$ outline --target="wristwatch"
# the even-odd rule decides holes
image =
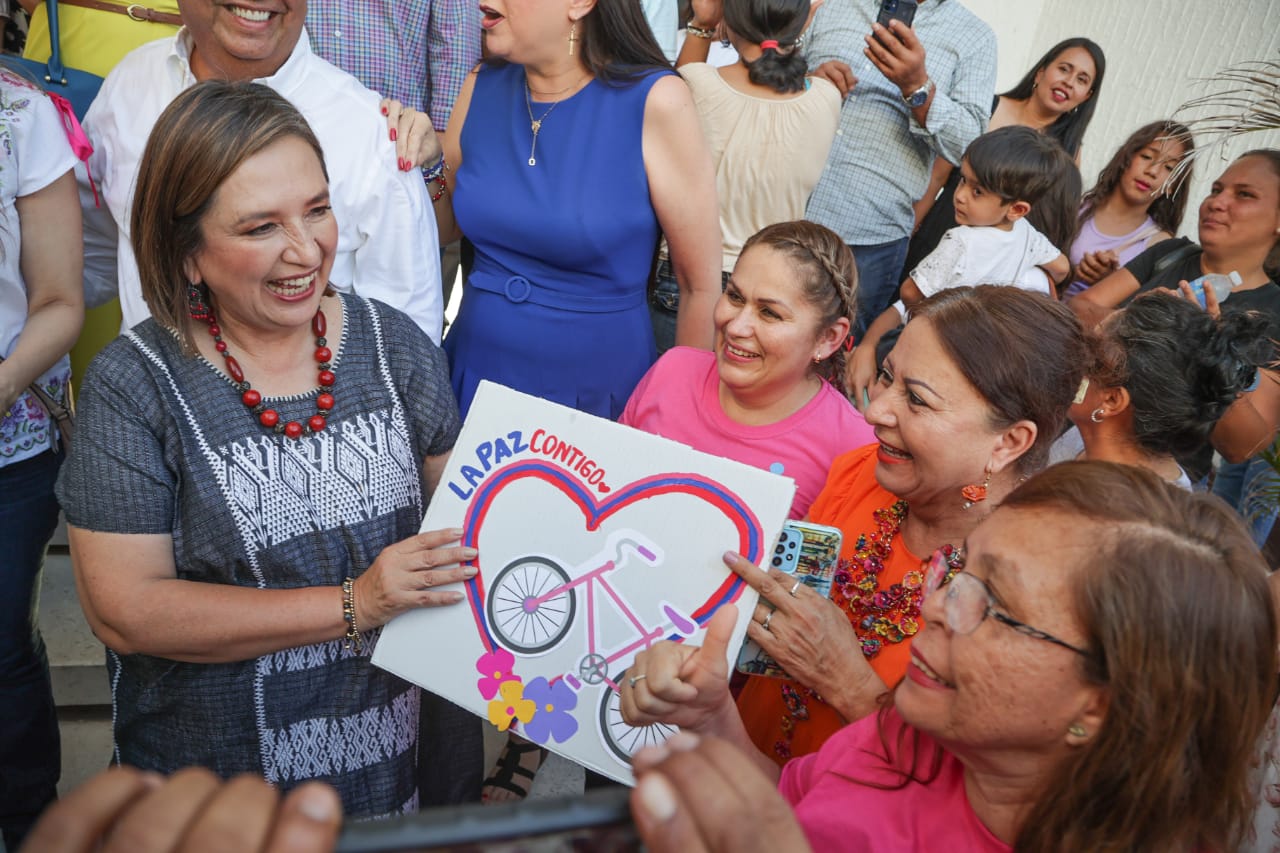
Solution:
[[[934,88],[934,84],[931,79],[927,79],[921,87],[910,93],[902,96],[904,102],[909,108],[914,109],[923,106],[928,100],[930,95]]]

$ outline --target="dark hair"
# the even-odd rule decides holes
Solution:
[[[780,93],[798,92],[804,89],[807,64],[803,54],[798,50],[797,40],[806,22],[810,9],[809,0],[726,0],[723,9],[724,22],[734,34],[754,44],[772,40],[778,43],[777,47],[764,48],[761,56],[753,62],[744,62],[751,82],[768,87]]]
[[[204,245],[200,221],[213,203],[219,189],[243,162],[283,138],[295,137],[310,145],[324,170],[323,150],[307,122],[293,105],[266,85],[244,82],[206,81],[179,94],[157,118],[142,155],[131,212],[131,237],[141,282],[142,295],[157,322],[176,331],[187,353],[194,349],[188,323],[187,282],[183,264]]]
[[[1196,146],[1191,131],[1183,124],[1169,120],[1161,120],[1146,124],[1134,131],[1118,149],[1100,172],[1094,185],[1083,197],[1079,218],[1082,223],[1094,214],[1096,206],[1110,196],[1117,188],[1125,172],[1138,152],[1158,141],[1167,140],[1184,146],[1183,158],[1191,154]],[[1162,230],[1175,234],[1180,226],[1185,212],[1192,172],[1189,163],[1187,169],[1164,188],[1169,191],[1163,192],[1148,205],[1147,213]]]
[[[598,0],[592,10],[579,21],[582,31],[581,41],[582,61],[595,79],[608,84],[624,84],[660,70],[670,70],[672,66],[663,53],[643,13],[639,0]]]
[[[1100,730],[1051,768],[1030,810],[1023,817],[1013,848],[1020,851],[1086,850],[1164,851],[1174,849],[1238,849],[1250,827],[1255,804],[1249,778],[1254,754],[1273,704],[1277,669],[1277,621],[1264,562],[1237,514],[1217,497],[1174,488],[1146,469],[1102,461],[1071,461],[1051,466],[1014,490],[995,512],[1038,510],[1073,522],[1069,529],[1079,531],[1079,546],[1053,551],[1076,566],[1072,600],[1061,603],[1075,614],[1092,655],[1077,657],[1084,680],[1106,690],[1107,706]],[[944,757],[940,746],[922,750],[921,732],[895,715],[891,701],[879,711],[880,748],[870,755],[898,781],[888,784],[847,777],[872,787],[899,791],[912,782],[926,784],[937,778]],[[1043,542],[1041,549],[1077,544]]]
[[[1011,89],[1000,96],[1019,101],[1026,101],[1031,97],[1035,84],[1035,76],[1047,67],[1065,51],[1074,48],[1081,48],[1087,51],[1093,59],[1096,68],[1090,96],[1076,108],[1061,116],[1044,131],[1059,141],[1067,152],[1074,158],[1079,151],[1084,134],[1093,116],[1101,90],[1106,68],[1105,56],[1100,46],[1088,38],[1074,37],[1060,42],[1049,49],[1032,69]]]
[[[820,328],[825,328],[842,317],[849,319],[851,331],[856,321],[857,270],[851,250],[836,233],[825,227],[805,220],[771,224],[750,237],[744,244],[739,257],[755,246],[762,245],[786,254],[793,263],[798,276],[802,274],[801,289],[807,302],[817,308],[821,315]],[[842,344],[816,367],[819,374],[842,391],[845,386],[845,350]]]
[[[1259,157],[1265,160],[1276,177],[1280,182],[1280,149],[1271,148],[1249,150],[1235,159],[1238,161],[1247,157]],[[1264,268],[1269,277],[1273,280],[1280,279],[1280,237],[1276,238],[1264,262]]]
[[[922,301],[912,312],[912,322],[925,317],[957,368],[989,404],[992,429],[1004,429],[1023,419],[1035,423],[1038,431],[1033,446],[1017,460],[1018,470],[1025,474],[1041,469],[1047,460],[1049,446],[1060,434],[1088,362],[1088,346],[1083,329],[1073,313],[1061,303],[1043,295],[1008,286],[983,285],[946,289]]]
[[[1011,125],[982,134],[970,143],[963,155],[979,185],[985,190],[999,195],[1005,203],[1024,201],[1034,207],[1060,177],[1066,163],[1074,165],[1056,140],[1026,126]]]
[[[1079,231],[1080,221],[1078,214],[1083,186],[1080,172],[1073,160],[1060,146],[1054,143],[1056,150],[1054,158],[1053,180],[1048,189],[1032,207],[1026,218],[1029,224],[1041,233],[1064,254],[1068,253]]]
[[[1152,454],[1189,455],[1205,447],[1215,423],[1255,377],[1257,368],[1268,364],[1272,351],[1266,317],[1254,312],[1228,312],[1216,320],[1194,304],[1173,295],[1156,291],[1142,295],[1100,326],[1094,333],[1094,360],[1088,376],[1105,387],[1123,387],[1128,391],[1133,411],[1134,436],[1140,447]]]

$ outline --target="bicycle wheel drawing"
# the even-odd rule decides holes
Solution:
[[[537,654],[551,649],[561,641],[572,626],[576,607],[576,598],[572,590],[556,590],[571,581],[568,573],[553,561],[540,557],[523,557],[512,562],[499,572],[490,588],[487,606],[489,625],[508,650],[524,654]]]
[[[623,764],[630,765],[632,756],[643,748],[663,743],[679,729],[674,726],[659,723],[642,727],[632,727],[622,717],[619,692],[605,686],[599,708],[600,731],[605,745],[610,753]],[[618,673],[615,682],[626,674],[622,671]]]

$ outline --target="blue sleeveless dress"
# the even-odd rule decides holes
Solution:
[[[451,365],[451,381],[464,417],[482,378],[602,417],[617,419],[631,392],[657,356],[646,301],[646,289],[659,232],[641,152],[644,109],[649,89],[663,74],[657,72],[621,87],[594,81],[547,113],[549,104],[533,102],[533,115],[543,120],[536,146],[536,165],[528,165],[532,138],[521,65],[482,66],[462,133],[463,163],[455,175],[454,213],[461,230],[475,246],[475,263],[464,285],[460,311],[443,344]]]

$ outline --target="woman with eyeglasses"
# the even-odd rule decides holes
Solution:
[[[1274,696],[1277,622],[1264,564],[1238,519],[1221,502],[1167,485],[1149,470],[1103,462],[1074,462],[1052,467],[1010,493],[995,512],[969,533],[957,560],[934,554],[920,632],[912,644],[910,668],[877,714],[844,727],[816,754],[792,761],[781,770],[716,738],[681,735],[635,761],[638,783],[632,802],[638,826],[650,850],[737,849],[749,838],[756,849],[882,851],[952,849],[991,852],[1051,850],[1189,851],[1238,849],[1253,813],[1249,769]],[[700,707],[702,716],[736,719],[723,681],[730,616],[718,614],[701,649],[665,643],[636,658],[642,691],[624,682],[624,711],[633,723],[666,717],[671,706]]]
[[[844,538],[829,600],[776,570],[767,574],[736,556],[727,563],[768,601],[759,606],[747,634],[783,666],[792,679],[751,676],[737,700],[745,742],[778,763],[814,751],[846,723],[874,712],[878,698],[908,670],[911,640],[922,624],[924,562],[939,547],[954,555],[966,536],[1021,480],[1043,467],[1051,441],[1060,433],[1088,359],[1084,332],[1069,310],[1045,296],[1004,286],[948,289],[921,303],[887,359],[865,414],[877,442],[836,458],[807,519],[841,529]],[[643,694],[647,680],[636,683]]]

